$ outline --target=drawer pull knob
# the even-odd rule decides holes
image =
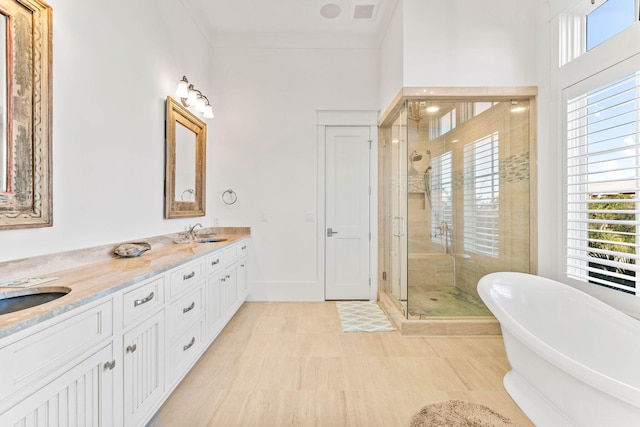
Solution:
[[[135,344],[133,344],[126,347],[126,353],[134,353],[137,349],[137,345]]]
[[[188,312],[195,308],[195,301],[188,306],[189,307],[183,308],[183,314]]]
[[[186,345],[183,346],[183,351],[187,351],[190,348],[195,344],[195,337],[192,337],[191,341]]]
[[[138,299],[134,301],[134,307],[144,304],[154,299],[154,292],[151,292],[148,296],[142,299]]]
[[[226,275],[226,278],[229,279],[230,277],[230,275]]]
[[[246,245],[245,245],[240,248],[243,250],[245,250],[246,249]]]
[[[212,267],[214,265],[215,265],[219,264],[220,260],[221,259],[216,259],[215,261],[211,262]]]
[[[227,280],[224,278],[222,278],[221,281],[224,282]]]
[[[104,363],[104,370],[113,370],[116,364],[116,362],[117,361],[113,360],[112,361]]]
[[[245,264],[241,264],[241,267],[244,268],[245,266]]]
[[[183,280],[187,280],[193,278],[195,275],[195,271],[190,272],[192,273],[183,276]]]

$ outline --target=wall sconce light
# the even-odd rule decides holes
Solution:
[[[186,76],[184,76],[178,83],[176,91],[176,96],[178,96],[185,107],[189,107],[194,106],[196,112],[202,113],[204,118],[213,118],[214,116],[213,109],[207,97],[199,90],[195,88],[193,84],[190,84]]]

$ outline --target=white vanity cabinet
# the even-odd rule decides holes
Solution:
[[[222,251],[217,251],[207,257],[206,262],[207,272],[206,295],[206,321],[205,330],[207,343],[213,341],[223,328],[225,324],[225,320],[223,316],[223,304],[222,287],[224,275],[224,267],[222,261]]]
[[[123,409],[124,425],[129,426],[139,425],[151,415],[160,402],[165,392],[165,297],[165,278],[163,274],[155,278],[124,292],[122,296],[123,330],[122,336],[123,386]]]
[[[35,426],[62,427],[78,425],[91,426],[115,426],[119,424],[114,421],[114,371],[113,346],[109,343],[72,366],[68,369],[8,410],[0,415],[0,426]]]
[[[31,425],[63,426],[73,425],[113,426],[114,421],[114,379],[118,366],[113,347],[112,300],[96,303],[48,320],[0,341],[0,426]]]
[[[242,239],[136,283],[0,339],[0,426],[66,426],[143,427],[150,419],[243,303],[247,295],[246,279],[247,239]]]
[[[170,275],[170,283],[171,293],[168,308],[168,343],[167,352],[168,358],[167,373],[170,384],[174,385],[183,377],[202,352],[205,344],[205,302],[206,256],[176,269]]]
[[[223,254],[226,263],[222,280],[223,307],[225,322],[229,321],[237,311],[246,299],[248,291],[247,286],[246,268],[247,258],[247,241],[241,241],[233,247],[226,250]]]

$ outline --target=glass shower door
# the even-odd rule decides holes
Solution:
[[[388,253],[387,260],[388,286],[395,303],[405,316],[407,315],[407,202],[407,154],[406,115],[402,112],[391,128],[390,142],[385,149],[384,155],[387,196],[385,203],[387,222],[386,239],[388,243],[387,247]]]

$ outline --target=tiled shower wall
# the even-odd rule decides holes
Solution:
[[[414,150],[422,155],[422,159],[413,163],[413,172],[409,164],[408,231],[409,258],[415,253],[445,253],[444,247],[438,238],[433,242],[431,235],[431,207],[424,188],[419,186],[430,159],[452,150],[453,164],[453,206],[454,210],[452,248],[455,253],[468,255],[468,257],[456,257],[454,283],[458,288],[477,296],[476,286],[479,279],[486,274],[497,271],[509,271],[530,272],[530,135],[528,110],[520,113],[510,113],[510,102],[502,102],[434,140],[429,140],[427,129],[416,130],[415,123],[409,121],[409,158]],[[500,198],[499,219],[499,255],[495,257],[464,251],[464,191],[463,178],[464,174],[463,155],[464,145],[490,135],[498,131],[499,145],[500,176],[499,189]],[[430,258],[409,261],[409,286],[421,286],[430,287],[450,284],[442,280],[443,275],[429,274],[433,268]],[[416,263],[424,263],[424,272]],[[528,103],[520,101],[520,106]]]

